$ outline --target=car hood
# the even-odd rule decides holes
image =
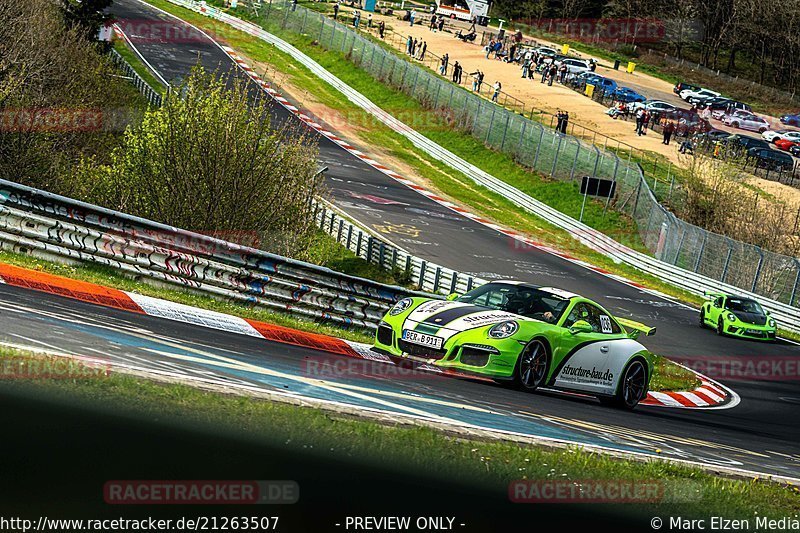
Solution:
[[[758,313],[750,313],[738,311],[731,311],[740,321],[750,324],[759,325],[765,325],[767,321],[766,315]]]
[[[432,300],[423,303],[413,310],[407,317],[403,325],[403,329],[416,329],[421,332],[442,337],[446,340],[458,333],[469,330],[497,324],[509,320],[515,320],[519,322],[540,322],[533,319],[507,312],[460,302]]]

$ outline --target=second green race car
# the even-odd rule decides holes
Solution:
[[[636,340],[640,333],[653,334],[656,329],[613,316],[595,302],[563,290],[509,281],[487,283],[461,296],[453,295],[446,300],[416,297],[403,299],[394,305],[379,324],[373,349],[390,356],[415,359],[444,368],[483,375],[513,384],[524,390],[531,391],[544,387],[576,391],[597,396],[603,403],[631,409],[645,398],[653,371],[654,356]]]
[[[707,292],[705,294],[708,299],[702,306],[700,312],[700,327],[713,327],[719,334],[760,340],[775,341],[777,333],[777,324],[767,311],[763,309],[759,303],[750,298],[719,292],[715,293]]]

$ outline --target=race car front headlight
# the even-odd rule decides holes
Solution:
[[[392,317],[400,314],[408,309],[412,305],[413,301],[411,298],[404,298],[395,304],[391,309],[389,313]]]
[[[501,339],[510,337],[518,331],[519,327],[518,323],[515,321],[508,321],[497,324],[490,329],[488,333],[489,337],[496,339]]]
[[[736,320],[736,316],[732,313],[728,313],[727,318],[730,321],[734,321]]]
[[[774,328],[775,326],[776,328],[776,323],[774,319],[770,318],[768,322],[769,326]]]

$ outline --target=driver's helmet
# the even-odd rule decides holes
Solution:
[[[529,308],[531,303],[530,294],[525,292],[516,291],[507,295],[505,300],[504,309],[509,312],[519,314],[523,314]]]

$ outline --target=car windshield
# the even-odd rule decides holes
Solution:
[[[754,300],[738,298],[729,298],[726,304],[726,308],[731,311],[738,312],[761,314],[765,314],[759,303]]]
[[[569,304],[569,299],[531,286],[505,283],[489,283],[473,290],[459,297],[457,301],[499,310],[553,323],[557,322]]]

